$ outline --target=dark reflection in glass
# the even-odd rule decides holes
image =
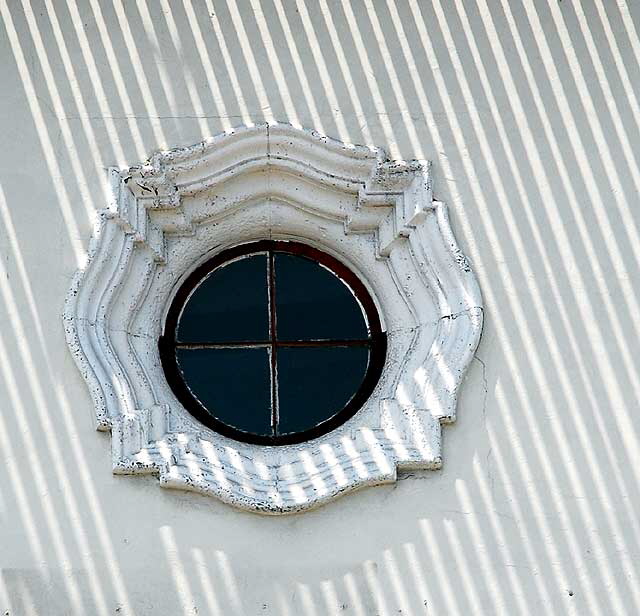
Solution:
[[[296,443],[325,433],[352,416],[371,393],[383,367],[386,342],[373,301],[360,281],[339,262],[315,249],[295,242],[262,240],[225,251],[198,268],[178,291],[168,313],[164,334],[160,341],[160,354],[170,385],[185,408],[204,424],[232,438],[262,444]]]
[[[233,261],[215,270],[196,288],[187,302],[180,319],[178,330],[178,342],[224,342],[257,340],[266,342],[269,337],[268,295],[267,288],[267,254],[257,254]]]
[[[368,334],[365,320],[361,309],[357,301],[346,285],[334,274],[311,259],[283,253],[275,253],[276,310],[277,318],[277,336],[279,340],[316,339],[366,339]]]
[[[271,435],[271,394],[269,352],[267,348],[255,348],[236,349],[200,349],[196,350],[176,349],[178,364],[186,383],[193,394],[213,417],[226,424],[242,431],[260,435]]]
[[[328,419],[343,408],[358,390],[365,376],[368,362],[368,349],[360,347],[308,347],[306,348],[279,348],[277,353],[279,416],[279,434],[299,432],[312,428],[319,423]]]

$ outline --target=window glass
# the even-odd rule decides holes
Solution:
[[[278,375],[278,386],[279,432],[283,434],[299,432],[309,429],[339,412],[357,392],[366,372],[369,352],[365,347],[308,347],[306,348],[279,348],[277,353]]]
[[[263,435],[271,435],[271,388],[269,350],[264,348],[252,348],[232,349],[223,348],[219,349],[177,349],[178,364],[188,387],[201,404],[217,419],[241,431]]]
[[[363,285],[348,269],[331,257],[299,243],[282,241],[261,241],[221,253],[195,271],[179,290],[167,316],[167,329],[161,343],[161,356],[169,383],[182,404],[203,423],[230,437],[269,444],[284,444],[313,438],[331,429],[354,414],[373,389],[382,369],[386,343],[373,302]]]
[[[267,288],[267,254],[258,254],[237,259],[218,268],[206,277],[193,292],[185,307],[179,323],[178,340],[182,342],[227,342],[261,340],[266,341],[269,336],[269,326]]]
[[[368,334],[365,320],[361,309],[352,292],[333,272],[310,259],[290,254],[280,253],[275,255],[275,272],[277,288],[276,299],[276,309],[278,318],[277,333],[281,340],[309,339],[365,339]]]

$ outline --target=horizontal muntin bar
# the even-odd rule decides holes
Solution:
[[[219,342],[176,342],[174,346],[178,349],[196,350],[222,348],[269,348],[273,346],[278,347],[333,347],[370,346],[372,342],[371,339],[357,340],[327,339],[303,340],[284,341],[276,340],[272,342],[264,341],[241,341]]]

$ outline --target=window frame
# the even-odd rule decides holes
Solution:
[[[193,270],[179,285],[170,305],[158,344],[161,362],[168,382],[178,400],[190,414],[203,424],[221,435],[242,442],[259,445],[287,445],[300,443],[317,438],[332,431],[354,416],[372,394],[384,369],[387,349],[387,339],[374,301],[365,285],[345,264],[325,252],[302,242],[287,240],[258,240],[228,248],[212,256]],[[308,348],[322,346],[336,347],[352,346],[355,341],[360,346],[367,346],[369,351],[367,368],[359,387],[344,407],[312,428],[298,432],[276,435],[261,435],[245,431],[223,422],[213,415],[191,390],[180,369],[175,350],[182,344],[178,339],[178,330],[182,313],[192,295],[201,283],[216,270],[237,259],[267,253],[271,268],[273,255],[279,253],[304,257],[326,268],[348,287],[363,310],[369,334],[367,340],[332,340],[330,344],[314,344],[311,340],[299,345]],[[270,380],[272,389],[277,378],[275,367],[275,354],[277,346],[294,346],[278,342],[274,334],[274,305],[269,305],[271,320],[269,328],[270,360],[271,371]],[[273,303],[273,289],[269,288],[269,304]],[[274,275],[270,271],[268,279],[271,287]],[[246,347],[256,348],[256,343],[246,342]],[[232,346],[232,344],[222,343],[214,346]]]

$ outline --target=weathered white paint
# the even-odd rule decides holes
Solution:
[[[482,303],[477,283],[453,236],[444,203],[433,202],[428,163],[390,161],[383,150],[349,145],[283,124],[271,123],[232,130],[204,143],[156,154],[145,166],[110,171],[114,193],[110,207],[101,211],[86,267],[78,272],[68,293],[64,317],[68,344],[92,394],[99,429],[112,431],[112,466],[117,474],[159,473],[161,485],[212,494],[236,506],[264,513],[289,513],[308,509],[355,488],[397,480],[397,469],[432,469],[441,467],[441,422],[453,421],[459,386],[477,347],[482,327]],[[207,429],[191,416],[173,395],[162,370],[158,347],[168,306],[185,277],[204,260],[232,246],[267,238],[300,240],[333,254],[352,269],[374,293],[388,338],[387,360],[381,377],[371,397],[351,420],[321,438],[294,445],[274,447],[237,442]]]
[[[640,377],[639,195],[640,189],[640,4],[613,0],[369,2],[251,0],[182,2],[4,1],[0,2],[0,489],[0,614],[91,615],[275,615],[279,616],[474,615],[634,616],[640,612],[640,486]],[[112,475],[110,435],[96,432],[93,401],[67,347],[60,316],[75,270],[85,265],[96,212],[110,202],[108,167],[125,168],[154,152],[203,141],[227,129],[277,119],[316,129],[344,142],[383,146],[393,159],[431,159],[434,196],[448,205],[452,228],[483,289],[485,317],[482,339],[460,391],[456,422],[443,427],[443,465],[441,470],[400,472],[398,482],[356,492],[298,516],[257,516],[194,492],[157,489],[157,477]]]

